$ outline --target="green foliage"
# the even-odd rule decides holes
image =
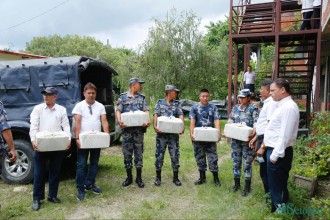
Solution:
[[[323,177],[329,175],[330,171],[330,123],[329,119],[330,113],[328,112],[317,112],[311,123],[309,136],[298,139],[294,147],[295,152],[294,165],[294,172],[300,175],[313,178],[318,177]],[[302,166],[303,163],[306,166]]]
[[[200,25],[200,20],[192,11],[183,11],[179,14],[174,8],[168,12],[165,20],[154,19],[154,26],[150,28],[148,38],[140,48],[140,54],[138,62],[140,66],[135,75],[148,79],[147,83],[144,86],[144,91],[151,96],[151,99],[164,96],[164,86],[167,84],[175,84],[181,91],[181,97],[192,99],[196,100],[200,89],[204,87],[208,88],[213,94],[213,98],[225,98],[226,92],[222,88],[226,87],[227,71],[227,45],[221,43],[221,48],[209,48],[204,42],[202,33],[198,29]]]

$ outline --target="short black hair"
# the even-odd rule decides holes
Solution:
[[[265,78],[261,83],[261,86],[268,86],[269,87],[273,82],[273,80],[269,78]]]
[[[273,82],[278,88],[282,88],[284,87],[287,93],[291,94],[290,85],[289,81],[283,78],[279,78],[273,81]]]
[[[200,90],[199,94],[204,93],[204,92],[209,93],[209,91],[205,88],[204,88]]]

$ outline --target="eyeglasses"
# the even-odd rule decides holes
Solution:
[[[92,108],[91,106],[88,106],[90,115],[93,115]]]

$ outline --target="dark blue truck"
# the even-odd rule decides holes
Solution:
[[[97,96],[96,100],[104,104],[111,132],[111,140],[114,141],[120,138],[120,127],[115,123],[114,94],[112,84],[113,76],[118,73],[106,62],[86,57],[76,56],[78,57],[68,57],[37,59],[13,61],[0,61],[0,99],[3,103],[8,115],[8,119],[13,134],[15,147],[17,152],[17,159],[16,163],[12,163],[3,156],[1,159],[0,171],[3,180],[8,183],[29,183],[33,178],[33,151],[29,137],[30,119],[30,114],[34,106],[42,102],[41,90],[48,86],[56,87],[58,91],[57,103],[66,107],[71,126],[73,119],[71,112],[76,103],[84,99],[83,92],[83,87],[87,82],[91,82],[97,86]],[[72,147],[67,153],[70,155],[75,155],[75,139],[72,139]]]

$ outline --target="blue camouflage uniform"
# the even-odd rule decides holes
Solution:
[[[155,155],[156,159],[155,162],[156,171],[161,171],[163,165],[165,150],[166,152],[166,146],[168,146],[169,153],[171,158],[171,163],[173,171],[178,171],[179,167],[180,167],[179,162],[180,153],[179,150],[179,134],[163,133],[157,133],[156,138],[156,151]],[[181,115],[183,115],[183,110],[182,112],[181,103],[177,100],[173,100],[169,105],[166,101],[166,99],[161,99],[157,101],[155,106],[154,115],[161,116],[166,116],[168,117],[173,116],[178,118]]]
[[[0,133],[5,130],[10,129],[10,127],[8,123],[7,122],[8,118],[7,120],[7,114],[5,110],[2,102],[0,102]],[[2,135],[0,135],[0,153],[2,152],[5,142],[3,139]]]
[[[234,178],[240,178],[241,173],[242,157],[243,159],[245,180],[251,180],[252,174],[252,164],[254,157],[254,151],[248,147],[249,142],[239,141],[241,140],[232,139],[231,148],[232,146],[232,152],[233,168]],[[254,128],[256,124],[259,115],[257,106],[253,104],[249,103],[245,109],[245,110],[241,109],[241,105],[239,104],[235,105],[232,110],[229,117],[228,123],[244,123],[248,126]]]
[[[218,172],[218,160],[216,142],[208,142],[192,141],[194,149],[194,153],[196,161],[200,171],[207,171],[206,155],[207,155],[209,168],[211,172]],[[193,105],[190,111],[189,116],[190,119],[195,119],[196,121],[195,127],[214,127],[214,121],[220,119],[216,105],[210,104],[204,106],[198,103]]]
[[[143,142],[146,129],[142,127],[128,127],[122,129],[123,145],[124,165],[126,170],[131,169],[133,165],[132,162],[133,152],[134,154],[134,163],[137,168],[143,168],[143,153],[144,147]],[[125,92],[120,94],[117,105],[117,111],[120,111],[122,113],[139,110],[142,111],[148,111],[148,105],[145,99],[145,96],[139,93],[135,94],[134,96],[129,93],[131,92]]]

